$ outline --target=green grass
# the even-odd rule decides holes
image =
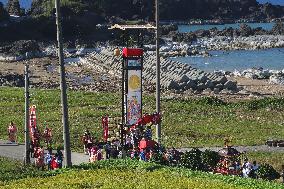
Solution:
[[[263,144],[267,139],[272,138],[282,139],[284,135],[283,118],[284,108],[284,99],[265,99],[246,102],[230,103],[224,103],[218,100],[210,98],[202,98],[200,99],[180,99],[162,100],[162,111],[163,116],[162,129],[163,142],[166,146],[185,147],[218,146],[222,146],[225,137],[231,138],[234,145],[256,145]],[[89,128],[99,139],[101,136],[101,117],[104,115],[119,116],[121,106],[119,94],[111,93],[99,93],[89,92],[69,91],[68,94],[71,138],[72,148],[78,150],[81,146],[79,139],[85,128]],[[43,90],[33,89],[31,92],[31,104],[37,105],[37,122],[41,131],[46,124],[54,130],[54,138],[57,143],[62,143],[62,130],[61,117],[60,94],[59,90]],[[11,120],[17,124],[20,132],[18,140],[23,141],[24,115],[24,93],[23,89],[17,88],[0,88],[0,136],[3,140],[7,138],[7,126]],[[153,113],[155,108],[155,97],[147,95],[143,99],[144,105],[143,112]]]
[[[31,166],[23,166],[23,164],[21,162],[5,158],[1,157],[0,158],[0,185],[12,180],[16,180],[22,178],[24,178],[41,174],[45,173],[40,171]]]
[[[251,188],[264,189],[276,189],[284,188],[284,186],[276,183],[250,179],[244,179],[237,177],[222,176],[199,172],[192,171],[182,168],[171,168],[151,163],[147,163],[130,160],[111,160],[109,161],[101,161],[94,164],[84,164],[69,170],[61,170],[61,174],[56,175],[51,177],[51,175],[44,177],[29,178],[11,181],[4,184],[0,185],[1,188],[48,188],[52,187],[59,188],[113,188],[117,189],[124,188],[169,188],[189,188],[202,189],[206,188],[227,189],[247,189]]]

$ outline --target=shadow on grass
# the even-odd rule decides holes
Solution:
[[[159,165],[155,165],[148,167],[144,170],[148,171],[153,172],[151,171],[157,170],[163,168],[163,166]]]

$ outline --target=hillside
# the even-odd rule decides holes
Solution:
[[[261,5],[255,0],[241,0],[243,1],[227,0],[223,1],[219,0],[212,1],[202,0],[160,0],[160,16],[162,20],[185,20],[201,18],[202,19],[235,19],[246,18],[263,19],[283,16],[283,8],[273,6]],[[124,19],[136,19],[153,20],[154,12],[154,0],[151,4],[146,0],[123,0],[119,1],[107,0],[93,1],[85,0],[80,2],[72,0],[65,0],[61,3],[69,7],[76,13],[86,10],[96,13],[107,18],[114,16],[123,18]],[[35,15],[40,14],[45,14],[51,11],[52,3],[48,0],[33,0],[32,9],[31,13]]]
[[[268,2],[276,5],[284,5],[284,2],[281,0],[257,0],[258,2],[263,4]],[[32,1],[33,0],[19,0],[22,8],[29,9],[30,9]],[[6,4],[8,0],[0,0],[0,2],[4,2],[2,3]]]
[[[96,24],[123,23],[127,23],[127,21],[154,21],[154,1],[142,0],[123,0],[119,1],[111,0],[101,0],[97,1],[85,0],[80,1],[74,0],[62,0],[63,31],[65,40],[74,41],[77,39],[88,41],[106,41],[111,39],[112,33],[107,30],[97,28]],[[216,20],[219,23],[231,23],[241,19],[252,22],[270,21],[275,18],[279,18],[284,16],[284,8],[280,6],[276,6],[269,4],[260,5],[256,0],[244,0],[240,1],[230,0],[217,0],[213,1],[203,0],[160,0],[160,16],[161,20],[170,21],[186,21],[200,19]],[[1,38],[0,40],[5,42],[10,41],[34,39],[40,41],[54,41],[56,36],[54,35],[56,31],[54,13],[54,1],[48,0],[33,0],[31,8],[26,14],[28,17],[21,21],[9,22],[2,27],[0,31]],[[7,20],[8,18],[1,15],[6,12],[1,10],[0,6],[0,20]],[[17,8],[11,9],[13,14],[22,11]],[[18,35],[10,35],[16,33]]]

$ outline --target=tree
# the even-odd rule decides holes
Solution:
[[[7,6],[7,10],[10,15],[14,15],[19,16],[21,15],[21,10],[19,0],[9,0]]]
[[[0,2],[0,22],[9,18],[9,16],[7,12],[4,8],[3,4]]]

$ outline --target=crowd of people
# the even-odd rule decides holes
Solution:
[[[163,156],[165,159],[165,161],[172,162],[176,162],[179,160],[181,153],[177,151],[177,150],[173,148],[167,151],[152,139],[152,132],[149,126],[141,130],[139,129],[134,129],[129,132],[125,137],[122,145],[121,140],[114,138],[105,142],[99,142],[93,138],[87,129],[82,137],[82,141],[84,145],[84,151],[86,155],[89,155],[89,161],[91,162],[98,161],[104,159],[115,159],[127,157],[143,161],[152,161],[150,160],[156,158],[159,156]]]
[[[109,138],[107,141],[101,142],[95,139],[91,134],[87,128],[82,137],[82,141],[84,145],[84,153],[89,156],[89,162],[93,162],[97,161],[110,159],[129,158],[142,161],[158,161],[167,165],[179,165],[183,153],[173,148],[167,150],[153,140],[152,139],[152,132],[151,127],[147,126],[148,127],[138,127],[125,130],[124,141],[117,138]],[[31,148],[30,146],[31,155],[35,160],[35,166],[40,169],[47,167],[47,170],[62,169],[63,155],[59,147],[55,153],[52,152],[51,144],[52,140],[52,130],[46,127],[42,134],[34,127],[31,133]],[[226,174],[231,174],[241,176],[245,178],[257,178],[257,173],[260,167],[255,160],[251,164],[246,157],[241,165],[240,160],[231,161],[227,157],[221,158],[217,166],[217,172],[222,173],[222,170],[227,170]],[[8,137],[11,142],[16,142],[16,135],[17,129],[14,123],[12,121],[8,128]],[[42,138],[46,145],[47,154],[45,152],[44,146],[40,146],[40,139]],[[284,171],[282,175],[284,176]]]
[[[36,167],[39,168],[44,169],[46,166],[48,170],[52,170],[60,168],[62,168],[63,156],[63,154],[59,148],[57,149],[56,153],[52,153],[52,132],[50,128],[46,127],[42,133],[42,135],[40,132],[37,127],[34,126],[30,128],[30,146],[29,150],[31,159],[32,158],[34,158],[34,162]],[[12,143],[16,143],[17,141],[17,129],[16,125],[12,122],[11,121],[7,129],[8,133],[8,140]],[[42,139],[46,146],[44,149],[44,147],[40,144],[41,138]],[[47,152],[46,154],[45,151],[46,148]]]
[[[88,130],[86,130],[82,138],[84,145],[84,151],[86,155],[89,155],[89,161],[92,162],[109,159],[128,158],[134,159],[142,161],[161,161],[167,165],[178,165],[183,154],[184,153],[174,149],[176,148],[166,149],[164,148],[154,141],[152,139],[152,135],[150,130],[150,126],[141,131],[134,130],[126,134],[124,144],[122,145],[120,140],[115,138],[106,142],[99,142],[93,138]],[[257,171],[259,170],[259,166],[255,160],[253,163],[249,162],[247,158],[244,158],[242,164],[238,159],[231,164],[227,164],[226,158],[221,158],[219,163],[218,163],[217,167],[224,168],[228,170],[228,174],[232,174],[244,177],[245,178],[257,178]],[[139,140],[139,136],[142,138]],[[217,171],[215,169],[211,171]]]

